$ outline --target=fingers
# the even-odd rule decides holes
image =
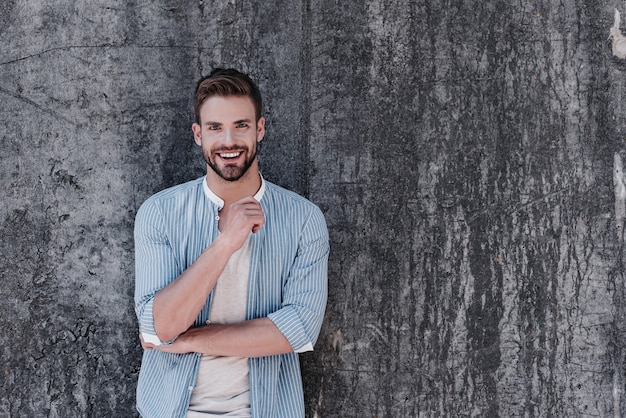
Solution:
[[[265,219],[261,204],[252,197],[247,197],[232,204],[229,209],[228,213],[224,219],[224,226],[236,229],[243,229],[248,231],[256,232],[263,226]]]
[[[245,214],[245,218],[244,222],[249,226],[250,230],[254,233],[261,229],[265,221],[264,213],[260,204],[255,201],[255,203],[247,203],[244,208]]]
[[[141,332],[139,333],[139,337],[141,344],[142,348],[145,350],[149,350],[155,348],[155,347],[153,344],[145,342],[142,336]]]
[[[222,239],[226,241],[233,252],[241,248],[251,232],[256,233],[262,228],[265,222],[265,217],[260,203],[252,197],[248,196],[233,203],[220,214],[220,228]]]

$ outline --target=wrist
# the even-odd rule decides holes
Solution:
[[[221,233],[211,244],[209,248],[213,248],[217,252],[223,253],[229,257],[237,250],[236,244],[227,234]]]
[[[221,232],[215,240],[213,241],[216,245],[221,251],[225,251],[229,257],[238,250],[240,249],[245,241],[245,237],[239,235],[235,232]]]

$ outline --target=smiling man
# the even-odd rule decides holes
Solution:
[[[143,417],[304,417],[304,407],[298,353],[312,350],[320,330],[327,298],[328,233],[323,215],[316,206],[304,198],[264,180],[259,171],[256,147],[265,134],[261,95],[257,86],[248,76],[235,70],[217,69],[197,83],[194,102],[196,121],[192,126],[195,143],[201,147],[207,166],[207,176],[157,193],[142,204],[137,214],[135,226],[136,265],[135,304],[144,351],[137,391],[137,409]]]

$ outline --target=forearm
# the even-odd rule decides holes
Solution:
[[[179,337],[171,346],[163,347],[163,351],[169,351],[181,353],[196,352],[209,355],[243,357],[260,357],[288,353],[293,351],[288,341],[269,318],[261,318],[227,325],[212,324],[190,329]]]
[[[218,237],[200,256],[196,261],[175,280],[156,294],[154,300],[153,309],[154,327],[158,337],[162,341],[169,341],[185,331],[191,326],[204,306],[209,295],[232,254],[232,250],[226,245]]]

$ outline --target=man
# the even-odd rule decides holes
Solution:
[[[303,417],[304,407],[298,353],[311,350],[319,334],[327,298],[328,231],[321,210],[302,197],[265,181],[260,175],[256,147],[265,134],[260,91],[252,80],[238,71],[217,69],[197,83],[194,103],[196,122],[192,126],[195,142],[200,146],[207,165],[207,176],[160,192],[148,199],[138,210],[135,224],[136,268],[135,304],[144,352],[137,390],[137,409],[143,417]]]

